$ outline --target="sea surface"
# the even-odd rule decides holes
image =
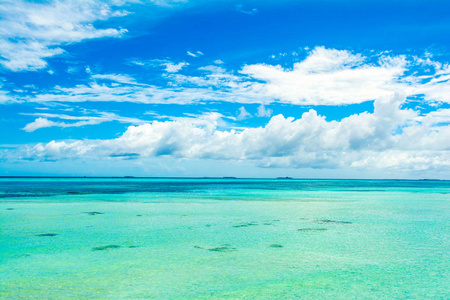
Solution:
[[[0,178],[0,299],[450,299],[449,254],[450,181],[241,179],[58,178]]]

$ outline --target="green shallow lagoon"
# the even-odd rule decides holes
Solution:
[[[449,215],[450,181],[326,180],[160,179],[29,179],[5,178],[0,180],[0,299],[328,299],[447,299],[449,278]]]

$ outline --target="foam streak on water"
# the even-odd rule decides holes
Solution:
[[[449,215],[450,181],[292,180],[186,179],[33,179],[4,178],[0,180],[0,299],[326,299],[445,299],[450,297],[447,290],[449,279]]]

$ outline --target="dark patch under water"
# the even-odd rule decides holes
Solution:
[[[232,226],[236,228],[248,227],[252,226],[256,226],[258,225],[257,222],[253,222],[253,221],[251,222],[243,223],[236,225]]]
[[[298,229],[298,231],[325,231],[328,229],[324,228],[302,228]]]
[[[346,221],[333,220],[327,219],[321,219],[317,220],[314,220],[313,222],[321,224],[330,224],[328,223],[337,224],[352,224],[352,222]]]
[[[207,249],[210,251],[217,252],[228,252],[237,251],[237,249],[233,247],[225,246],[221,246],[219,247],[215,247]]]
[[[45,233],[41,234],[36,234],[36,236],[43,237],[52,237],[57,235],[59,234],[53,233]]]
[[[116,249],[122,247],[119,245],[112,244],[112,245],[101,246],[95,247],[92,248],[93,251],[100,251],[112,249]]]
[[[272,244],[268,247],[275,248],[283,248],[283,245],[279,244]]]
[[[94,216],[95,215],[103,214],[105,213],[94,211],[92,212],[83,212],[83,213]]]
[[[231,252],[236,251],[238,250],[234,247],[229,246],[231,245],[225,245],[211,248],[207,248],[196,245],[195,244],[194,248],[199,249],[203,249],[214,252]]]

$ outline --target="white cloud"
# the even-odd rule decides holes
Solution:
[[[264,105],[260,105],[257,110],[257,116],[260,117],[271,117],[271,116],[273,112],[271,109],[266,109]]]
[[[295,63],[292,70],[287,70],[282,67],[262,64],[248,65],[243,68],[241,73],[263,82],[252,83],[252,88],[254,92],[285,102],[302,105],[336,105],[358,103],[389,95],[396,91],[402,91],[402,85],[398,82],[398,78],[403,75],[406,67],[406,61],[401,57],[397,57],[388,62],[381,61],[376,65],[364,62],[364,58],[360,55],[354,55],[347,51],[341,51],[319,47],[311,51],[307,58],[301,62]]]
[[[443,152],[429,151],[424,150],[420,151],[407,151],[389,150],[384,152],[375,152],[358,153],[359,160],[355,160],[351,163],[352,167],[363,168],[388,168],[398,170],[406,170],[416,172],[420,172],[419,174],[424,171],[433,170],[444,171],[450,169],[450,156],[448,151]]]
[[[206,66],[198,68],[198,70],[207,72],[212,75],[209,76],[209,78],[214,77],[222,77],[226,76],[226,69],[222,68],[223,67],[212,65],[208,65],[210,66]],[[206,78],[208,78],[207,76]]]
[[[260,97],[245,91],[247,85],[240,77],[224,73],[210,73],[215,71],[219,72],[221,68],[214,66],[214,70],[207,68],[203,69],[209,73],[202,77],[192,76],[188,76],[176,73],[168,73],[163,77],[169,80],[168,84],[172,86],[166,88],[138,82],[131,76],[124,74],[91,74],[91,81],[87,84],[82,84],[72,87],[67,87],[55,86],[53,90],[45,94],[27,95],[23,101],[43,103],[46,102],[65,102],[69,103],[91,101],[101,102],[112,101],[118,102],[187,104],[205,101],[221,101],[251,103],[258,102]],[[210,89],[213,85],[217,89]]]
[[[89,125],[96,125],[105,122],[117,121],[122,123],[141,124],[145,123],[145,121],[139,119],[133,118],[122,117],[117,115],[113,113],[101,112],[99,116],[72,116],[59,114],[43,113],[38,113],[30,114],[22,113],[22,115],[27,115],[40,116],[34,121],[26,125],[23,129],[28,132],[32,132],[40,128],[57,127],[65,128],[70,127],[79,127]],[[64,120],[77,121],[72,123],[62,122],[57,122],[49,120],[49,118],[52,119]]]
[[[0,77],[0,104],[8,104],[22,102],[22,100],[17,96],[12,93],[5,79],[4,79]],[[24,88],[28,88],[32,86],[24,86]]]
[[[94,27],[94,22],[114,17],[126,15],[125,11],[115,11],[104,1],[68,1],[52,0],[48,2],[31,2],[20,0],[5,0],[0,3],[0,54],[3,59],[0,62],[4,67],[12,71],[32,71],[41,69],[47,66],[46,58],[62,54],[64,50],[60,47],[67,44],[85,40],[106,37],[118,37],[124,34],[127,29],[113,28],[99,29]]]
[[[95,74],[90,76],[92,77],[90,78],[104,80],[120,83],[127,84],[131,84],[138,85],[138,84],[134,78],[128,75],[116,74]]]
[[[198,57],[204,55],[201,51],[196,51],[195,53],[190,51],[187,51],[187,55],[194,57]]]
[[[110,140],[54,141],[48,144],[40,144],[23,148],[21,156],[31,159],[46,159],[77,158],[81,152],[84,157],[124,157],[128,154],[138,157],[168,156],[185,159],[207,159],[245,161],[252,161],[260,167],[315,168],[341,168],[351,166],[355,168],[373,168],[409,171],[434,170],[444,170],[450,166],[450,125],[436,126],[443,119],[448,120],[448,111],[420,116],[412,110],[399,108],[404,100],[404,96],[396,95],[375,100],[375,112],[355,114],[338,121],[328,121],[312,109],[297,119],[280,115],[273,116],[265,127],[249,128],[240,131],[232,130],[227,131],[217,129],[223,116],[217,113],[211,113],[196,117],[178,118],[163,122],[155,121],[137,126],[132,126],[119,138]]]
[[[166,66],[165,71],[171,73],[175,73],[181,70],[183,67],[188,65],[188,63],[182,62],[176,64],[172,63],[168,63],[164,66]]]
[[[129,61],[130,64],[136,65],[144,67],[153,67],[160,66],[164,67],[164,70],[169,73],[175,73],[179,71],[184,67],[189,65],[189,63],[185,62],[179,62],[177,63],[172,61],[168,59],[153,59],[144,61],[136,59],[134,59]]]
[[[66,71],[67,73],[71,74],[75,74],[79,72],[80,71],[80,67],[75,66],[71,66],[67,68]]]
[[[161,6],[173,6],[177,4],[184,3],[188,2],[188,0],[150,0],[150,2],[156,5]],[[137,0],[134,2],[141,2],[141,0]]]
[[[254,8],[250,10],[245,10],[242,4],[237,4],[236,6],[236,10],[239,12],[250,15],[253,15],[259,12],[258,9]]]
[[[60,123],[54,122],[49,120],[45,118],[39,117],[33,122],[26,125],[23,129],[24,130],[28,132],[32,132],[38,129],[43,128],[51,127],[56,126],[60,126]]]
[[[243,120],[251,117],[251,114],[249,112],[248,113],[244,107],[240,107],[238,111],[237,120]]]
[[[16,102],[14,98],[10,96],[8,91],[4,90],[1,89],[1,84],[0,87],[0,104],[4,104],[9,103]]]

